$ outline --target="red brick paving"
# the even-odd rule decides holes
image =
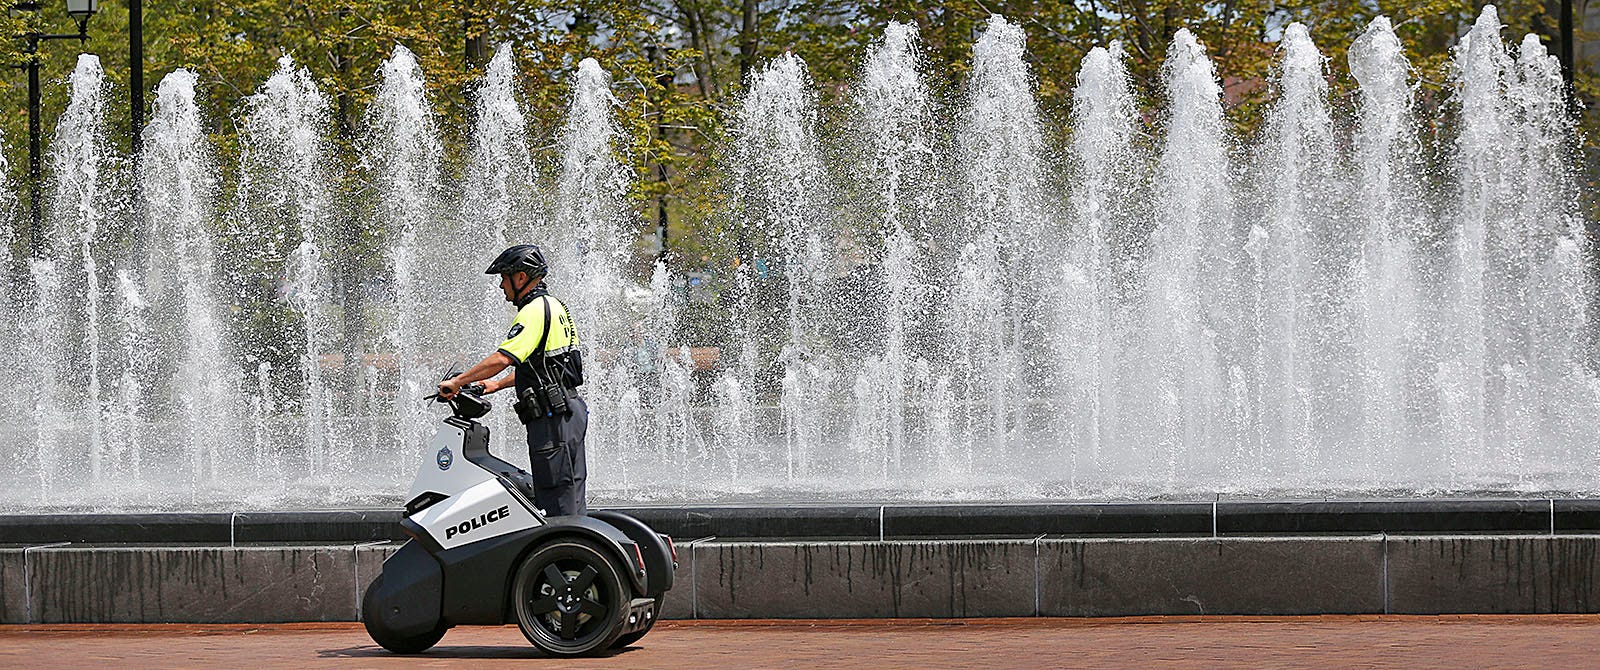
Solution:
[[[1330,667],[1415,668],[1579,668],[1600,666],[1600,615],[1555,615],[1547,616],[1490,616],[1154,617],[1107,619],[1045,619],[665,622],[637,645],[605,658],[566,661],[541,657],[514,627],[454,628],[436,648],[421,656],[399,657],[375,647],[358,624],[204,625],[58,625],[0,626],[0,667],[247,668],[478,668],[482,667],[773,668],[1061,668],[1065,667],[1320,668]]]

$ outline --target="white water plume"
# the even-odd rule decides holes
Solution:
[[[862,150],[860,211],[864,219],[858,237],[867,239],[866,248],[880,250],[868,261],[876,270],[860,294],[881,297],[881,303],[845,330],[845,336],[864,352],[854,383],[856,416],[848,430],[856,450],[878,459],[878,477],[886,483],[891,472],[900,470],[908,444],[908,416],[914,405],[926,409],[926,399],[913,397],[908,373],[927,353],[920,315],[933,294],[933,285],[922,271],[936,194],[930,179],[936,166],[933,97],[919,69],[921,47],[914,24],[889,23],[882,40],[871,47],[863,65],[852,111]]]
[[[142,135],[144,149],[139,166],[139,188],[149,259],[142,279],[145,293],[155,308],[152,346],[161,354],[148,373],[161,378],[148,381],[164,392],[160,412],[180,416],[178,430],[192,478],[198,483],[215,477],[227,468],[223,455],[245,436],[237,428],[243,419],[239,401],[242,375],[228,346],[218,292],[221,275],[216,269],[213,226],[218,188],[217,169],[195,94],[197,75],[181,68],[165,76],[157,88],[153,114]],[[125,291],[133,295],[139,288],[131,284]]]
[[[1108,437],[1118,434],[1117,362],[1119,338],[1115,336],[1121,300],[1130,294],[1127,265],[1134,258],[1141,212],[1137,196],[1145,176],[1147,156],[1136,140],[1137,111],[1121,43],[1114,41],[1107,47],[1092,47],[1081,64],[1073,92],[1072,137],[1068,152],[1073,175],[1072,216],[1067,258],[1062,264],[1061,308],[1059,313],[1061,374],[1071,419],[1067,426],[1075,471],[1101,472],[1107,464]]]
[[[444,253],[454,236],[438,224],[444,211],[438,204],[442,194],[439,174],[442,149],[421,68],[412,52],[399,45],[379,67],[380,82],[365,119],[366,134],[363,138],[363,165],[377,195],[375,218],[384,231],[382,246],[393,281],[392,319],[381,328],[392,345],[395,382],[392,411],[396,419],[395,439],[409,445],[424,441],[432,432],[433,414],[418,400],[429,394],[449,365],[441,353],[467,344],[450,328],[426,327],[428,315],[446,312],[453,303],[434,288],[451,284],[462,273],[459,260]],[[395,477],[408,475],[409,464],[397,463]]]
[[[1161,70],[1166,103],[1165,140],[1156,169],[1156,227],[1152,233],[1144,333],[1143,373],[1153,383],[1144,396],[1153,404],[1152,420],[1137,429],[1156,455],[1149,474],[1172,481],[1183,467],[1189,477],[1211,482],[1242,431],[1238,415],[1228,404],[1239,394],[1230,393],[1221,344],[1242,321],[1235,273],[1239,258],[1233,222],[1232,175],[1218,81],[1212,63],[1193,34],[1184,29],[1177,32]],[[1259,247],[1259,239],[1252,239],[1252,250]]]
[[[556,190],[555,229],[546,232],[553,241],[548,250],[553,292],[564,289],[576,322],[584,324],[591,346],[615,346],[627,324],[618,318],[623,290],[619,278],[630,244],[624,237],[625,197],[630,183],[629,174],[619,157],[621,132],[612,111],[616,102],[611,90],[611,78],[594,59],[583,59],[575,72],[566,120],[559,133],[560,169]]]
[[[755,392],[756,367],[776,353],[783,441],[785,445],[784,477],[792,478],[810,467],[811,446],[821,444],[827,433],[825,422],[812,419],[812,409],[826,404],[833,375],[817,342],[821,327],[820,284],[831,269],[830,256],[823,246],[827,231],[820,204],[824,176],[816,132],[817,117],[815,95],[805,64],[794,54],[784,54],[752,74],[735,126],[734,181],[746,238],[741,241],[741,259],[757,269],[740,268],[742,272],[768,273],[781,270],[783,287],[751,286],[744,296],[746,306],[739,317],[745,348],[762,359],[742,362],[749,391]]]
[[[474,113],[463,186],[460,219],[464,234],[457,244],[459,261],[471,267],[488,264],[495,254],[512,244],[532,242],[531,223],[547,218],[539,207],[540,200],[528,144],[527,120],[520,106],[513,49],[504,46],[496,52],[472,96]],[[458,323],[482,322],[471,334],[476,339],[490,338],[504,332],[503,295],[497,284],[466,288],[461,294],[461,304],[466,307],[457,318]]]
[[[543,243],[548,247],[548,241],[533,238],[534,224],[550,218],[541,187],[537,182],[529,146],[528,123],[520,105],[515,54],[510,47],[500,47],[487,66],[483,77],[471,94],[474,110],[459,205],[458,235],[442,244],[457,270],[471,275],[481,271],[501,250],[518,243]],[[434,306],[439,316],[457,325],[457,349],[475,353],[506,332],[505,298],[497,282],[450,281],[434,287],[443,300]],[[497,413],[485,418],[491,428],[491,446],[504,457],[516,457],[521,450],[507,446],[521,441],[506,439],[520,429],[510,413]]]
[[[1046,253],[1058,243],[1046,233],[1045,173],[1042,120],[1033,94],[1034,80],[1025,58],[1024,31],[1000,16],[991,16],[973,49],[973,62],[958,136],[963,206],[959,238],[964,241],[956,260],[962,288],[950,296],[946,341],[959,396],[974,404],[974,410],[962,413],[956,441],[972,450],[1004,449],[1021,419],[1018,402],[1034,389],[1025,388],[1024,379],[1042,379],[1023,372],[1030,363],[1023,340],[1043,341],[1049,337],[1030,316],[1047,307],[1037,285],[1050,262]]]
[[[1418,265],[1416,246],[1425,231],[1427,214],[1421,199],[1421,147],[1413,120],[1414,100],[1408,77],[1411,67],[1387,17],[1376,17],[1350,47],[1347,58],[1351,74],[1359,84],[1357,121],[1351,161],[1355,167],[1356,231],[1360,252],[1353,272],[1355,349],[1365,354],[1360,365],[1361,429],[1360,450],[1368,467],[1380,477],[1389,477],[1396,467],[1438,470],[1419,455],[1437,451],[1437,427],[1427,415],[1414,415],[1394,409],[1425,404],[1426,387],[1416,381],[1425,376],[1425,357],[1434,349],[1421,305],[1426,291],[1420,281],[1430,274]],[[1390,446],[1407,441],[1436,447],[1401,454]]]
[[[1280,95],[1268,113],[1257,186],[1265,199],[1263,217],[1249,230],[1255,275],[1256,369],[1260,412],[1247,439],[1257,444],[1236,454],[1242,460],[1273,454],[1276,462],[1267,463],[1275,475],[1308,479],[1327,452],[1341,450],[1332,443],[1344,432],[1336,428],[1350,419],[1332,412],[1349,404],[1334,396],[1349,385],[1341,378],[1348,366],[1337,345],[1343,339],[1339,292],[1349,259],[1336,172],[1338,165],[1323,57],[1314,45],[1304,24],[1292,23],[1285,30],[1275,85]]]
[[[260,406],[299,411],[293,429],[308,469],[317,476],[334,476],[336,468],[349,468],[350,463],[334,464],[331,451],[349,446],[345,431],[336,423],[326,356],[332,352],[337,326],[331,315],[332,292],[326,239],[334,216],[328,161],[329,104],[306,70],[286,57],[280,59],[277,70],[246,103],[245,119],[241,127],[240,179],[235,207],[236,239],[259,269],[247,287],[260,306],[283,306],[289,312],[273,309],[257,317],[275,325],[270,332],[247,328],[240,344],[246,351],[245,362],[254,367],[265,361],[277,376],[266,385],[274,396]]]
[[[105,391],[105,297],[110,291],[103,284],[108,265],[104,259],[110,227],[108,194],[100,188],[113,178],[104,117],[106,90],[103,70],[97,56],[81,55],[70,78],[70,101],[59,122],[47,159],[54,184],[47,214],[51,244],[43,252],[54,262],[59,282],[35,285],[42,312],[65,315],[59,324],[66,327],[53,350],[40,353],[46,358],[33,367],[49,374],[81,379],[82,398],[64,395],[51,403],[70,412],[72,430],[86,435],[86,458],[91,480],[96,483],[113,474],[102,469],[107,449],[104,431]]]

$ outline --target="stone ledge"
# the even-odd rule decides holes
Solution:
[[[180,623],[344,621],[355,620],[356,552],[352,546],[334,547],[96,548],[62,547],[33,551],[29,557],[29,598],[34,623],[106,622],[111,623],[171,622]]]
[[[955,538],[971,536],[1014,536],[1035,537],[1046,534],[1101,535],[1212,535],[1212,503],[1163,502],[1159,503],[1076,503],[1042,504],[885,506],[883,510],[883,532],[885,538]]]
[[[1216,508],[1217,534],[1224,535],[1337,533],[1428,533],[1433,532],[1550,533],[1552,521],[1552,502],[1546,499],[1460,500],[1436,499],[1423,501],[1280,501],[1218,502]]]
[[[836,618],[1029,616],[1035,613],[1035,543],[1031,541],[947,541],[939,542],[702,543],[695,546],[694,597],[697,618]]]
[[[1055,616],[1095,616],[1221,614],[1281,615],[1383,612],[1383,545],[1381,536],[1351,538],[1164,538],[1063,540],[1045,539],[1039,543],[1040,614]]]
[[[1600,500],[1538,499],[1456,499],[1296,501],[985,503],[937,505],[875,504],[815,505],[722,505],[638,507],[608,507],[631,515],[680,540],[709,537],[725,540],[785,538],[795,540],[959,539],[1005,537],[1028,540],[1043,534],[1086,536],[1228,536],[1340,534],[1344,535],[1438,533],[1600,533]],[[0,515],[0,544],[38,545],[59,542],[182,544],[187,543],[353,543],[404,539],[396,509],[148,514],[46,514]]]
[[[1588,613],[1600,610],[1600,538],[1589,535],[1493,537],[1469,536],[1390,536],[1387,540],[1389,612],[1400,614],[1480,613]]]
[[[1029,540],[679,542],[676,584],[664,603],[663,618],[1093,616],[1194,614],[1445,613],[1600,613],[1600,536],[1460,535],[1375,536],[1042,538]],[[398,544],[379,543],[339,545],[230,547],[72,546],[0,548],[0,623],[111,622],[225,623],[355,620],[362,593]]]
[[[29,623],[24,572],[25,568],[25,548],[8,548],[0,550],[0,624]]]

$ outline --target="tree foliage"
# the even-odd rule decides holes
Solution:
[[[962,0],[861,2],[857,0],[454,0],[432,3],[395,0],[162,0],[145,3],[145,85],[152,91],[161,77],[181,66],[199,73],[215,140],[226,158],[234,149],[235,124],[243,102],[287,54],[310,69],[332,101],[343,160],[349,161],[360,118],[375,86],[377,65],[400,43],[419,55],[454,159],[460,156],[470,108],[468,92],[487,53],[473,53],[468,41],[515,50],[538,145],[548,153],[564,106],[570,77],[580,59],[595,56],[615,77],[619,116],[632,141],[625,151],[637,170],[635,195],[646,226],[670,220],[669,244],[689,261],[705,255],[697,227],[711,225],[716,204],[708,160],[720,144],[745,75],[765,59],[791,50],[806,61],[826,103],[838,101],[853,80],[865,48],[889,21],[914,21],[925,44],[930,75],[947,100],[958,97],[974,43],[989,14],[1001,13],[1025,28],[1043,110],[1063,120],[1080,58],[1093,46],[1120,40],[1148,109],[1159,103],[1157,74],[1172,33],[1185,27],[1197,34],[1215,58],[1240,132],[1254,130],[1269,91],[1260,83],[1271,70],[1276,40],[1289,21],[1305,22],[1329,60],[1335,96],[1348,96],[1353,85],[1343,58],[1350,42],[1375,15],[1391,16],[1416,69],[1426,104],[1441,105],[1448,97],[1449,50],[1470,26],[1483,5],[1462,0],[1332,2],[1327,0]],[[112,87],[113,131],[121,148],[129,146],[127,8],[124,2],[107,2],[89,24],[88,51],[101,55]],[[26,166],[26,82],[20,71],[13,70],[0,89],[0,123],[16,185]],[[77,42],[53,41],[41,48],[46,136],[65,103],[64,79],[72,68]],[[1499,6],[1508,41],[1530,31],[1553,38],[1557,3],[1511,0]],[[0,26],[14,35],[29,28],[64,33],[72,27],[61,3],[47,2],[40,17],[0,18]],[[1584,70],[1575,86],[1586,105],[1583,129],[1593,143],[1600,118],[1594,110],[1600,78]],[[28,58],[15,39],[0,46],[0,61],[13,66]]]

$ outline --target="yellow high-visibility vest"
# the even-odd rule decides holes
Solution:
[[[499,345],[498,350],[510,357],[517,363],[524,363],[533,355],[544,331],[545,302],[548,300],[552,323],[543,351],[546,356],[555,356],[571,350],[578,345],[578,338],[573,321],[568,310],[559,300],[543,294],[520,308],[504,341]]]

